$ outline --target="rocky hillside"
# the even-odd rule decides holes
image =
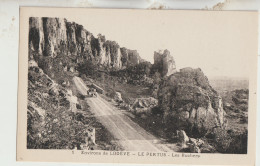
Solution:
[[[112,142],[113,137],[95,118],[89,110],[89,107],[84,100],[84,96],[77,91],[71,80],[67,82],[65,81],[61,83],[56,82],[46,74],[43,71],[33,59],[29,60],[28,73],[28,94],[27,117],[27,149],[84,149],[120,150],[118,149],[122,148]],[[67,78],[63,78],[63,80],[71,78],[66,74]]]
[[[73,96],[72,91],[65,88],[61,86],[55,82],[39,68],[36,62],[32,60],[29,61],[28,86],[27,127],[27,149],[72,149],[76,147],[80,148],[81,145],[85,143],[85,139],[88,135],[86,129],[92,126],[86,123],[85,124],[75,119],[75,113],[77,110],[78,100],[76,96]],[[82,131],[79,134],[78,131]]]
[[[29,29],[29,41],[30,49],[38,53],[36,56],[41,56],[50,57],[54,58],[60,55],[66,55],[70,57],[72,63],[83,63],[88,60],[95,64],[104,66],[108,68],[121,69],[130,66],[138,64],[142,60],[136,50],[131,50],[124,47],[121,48],[115,41],[106,40],[105,36],[99,35],[95,37],[81,25],[77,24],[73,22],[69,22],[65,19],[61,18],[41,18],[31,17],[29,21],[30,26]],[[64,69],[66,67],[68,68],[67,64],[62,64]],[[36,61],[40,57],[35,57]]]
[[[230,124],[229,128],[235,131],[241,132],[242,131],[248,128],[248,108],[249,90],[247,89],[238,89],[236,90],[228,91],[222,94],[223,98],[223,102],[224,108],[227,114],[227,118],[228,118]]]
[[[237,110],[239,112],[244,111],[242,112],[246,112],[248,111],[248,107],[249,91],[248,89],[236,89],[238,90],[229,91],[223,94],[224,103],[224,107],[227,109],[233,110]]]

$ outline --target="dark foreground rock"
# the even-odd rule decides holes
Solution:
[[[192,153],[212,153],[216,152],[216,149],[208,143],[206,139],[203,139],[205,140],[199,138],[195,139],[195,138],[188,137],[185,131],[183,130],[177,130],[176,133],[176,137],[177,141],[181,146],[183,149],[187,149],[185,151]]]

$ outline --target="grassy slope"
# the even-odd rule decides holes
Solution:
[[[117,79],[116,77],[112,76],[105,75],[103,79],[100,77],[96,77],[94,81],[96,84],[105,90],[105,95],[111,98],[113,98],[115,94],[115,92],[120,92],[124,101],[128,104],[132,104],[135,100],[136,98],[145,97],[150,97],[152,92],[151,93],[150,89],[144,86],[128,84],[126,83],[120,83]],[[86,77],[82,77],[85,82],[88,83]]]

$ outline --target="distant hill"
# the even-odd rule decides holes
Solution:
[[[238,89],[248,89],[249,87],[249,80],[245,78],[226,77],[225,77],[211,77],[213,78],[209,78],[210,85],[217,91],[220,93],[223,92],[228,91],[232,91]]]

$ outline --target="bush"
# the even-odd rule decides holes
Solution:
[[[244,154],[248,153],[247,152],[248,138],[248,131],[246,130],[241,133],[237,133],[233,132],[231,134],[232,140],[232,144],[231,142],[229,149],[228,147],[227,153]]]
[[[88,126],[77,120],[74,114],[68,114],[68,111],[63,109],[59,109],[57,110],[46,110],[46,115],[41,121],[39,118],[35,119],[35,116],[28,114],[27,143],[27,148],[30,149],[72,149],[75,147],[79,147],[80,144],[85,143],[85,139],[86,135],[85,130]]]
[[[71,149],[75,147],[79,147],[80,144],[85,143],[86,134],[85,130],[88,126],[88,124],[84,124],[76,119],[76,115],[70,111],[70,103],[66,97],[66,90],[62,87],[58,85],[55,88],[57,93],[48,94],[49,90],[48,86],[52,83],[50,79],[45,74],[41,75],[34,70],[33,68],[29,68],[29,72],[28,75],[29,79],[28,86],[28,99],[27,122],[27,149]]]
[[[224,153],[241,154],[246,154],[247,152],[247,142],[248,134],[247,130],[245,130],[242,132],[241,133],[235,132],[231,130],[228,131],[224,129],[218,128],[217,127],[214,131],[214,140],[213,138],[214,146],[218,152]]]
[[[225,153],[228,149],[232,141],[230,136],[227,132],[226,130],[219,128],[215,128],[214,133],[214,137],[213,139],[214,143],[214,147],[216,148],[218,152]]]

